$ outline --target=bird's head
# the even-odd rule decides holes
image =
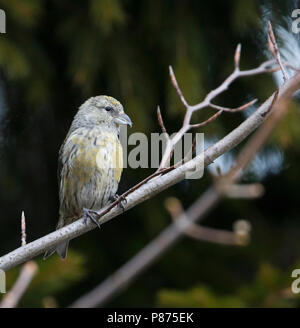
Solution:
[[[128,115],[125,114],[123,107],[120,102],[113,98],[114,97],[100,95],[100,96],[92,97],[85,101],[80,107],[74,119],[73,124],[75,128],[84,126],[87,127],[93,127],[99,125],[105,125],[109,127],[114,127],[119,128],[120,125],[127,125],[132,126],[132,122]]]

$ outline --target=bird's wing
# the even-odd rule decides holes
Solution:
[[[64,146],[66,142],[67,138],[66,138],[62,144],[59,151],[58,161],[57,174],[58,182],[58,186],[60,189],[61,176],[63,165],[62,158],[62,154]]]

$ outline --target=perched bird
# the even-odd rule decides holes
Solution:
[[[83,216],[91,218],[95,223],[99,224],[93,216],[93,211],[97,211],[107,204],[116,194],[123,167],[123,156],[122,147],[118,137],[120,125],[128,125],[133,126],[129,116],[124,113],[123,107],[120,102],[113,98],[108,96],[97,96],[89,99],[83,104],[82,104],[74,118],[68,133],[59,151],[58,169],[59,189],[60,206],[59,213],[59,220],[56,229],[59,229],[73,222]],[[63,260],[66,256],[69,240],[48,250],[44,256],[44,260],[56,251]]]

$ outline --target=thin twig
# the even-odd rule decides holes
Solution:
[[[234,59],[235,70],[239,70],[240,66],[241,49],[241,44],[238,44],[235,52]]]
[[[214,109],[221,110],[226,112],[230,112],[233,113],[243,111],[248,108],[255,104],[257,101],[257,99],[253,99],[253,100],[247,103],[236,108],[228,108],[220,106],[210,103],[209,106],[210,107]]]
[[[157,112],[158,122],[160,126],[163,133],[167,134],[168,137],[168,134],[163,121],[159,105],[157,108]]]
[[[283,74],[284,82],[288,80],[288,76],[283,64],[282,63],[279,50],[277,44],[274,34],[272,26],[270,20],[268,23],[268,43],[270,52],[272,53],[278,64]]]
[[[223,112],[222,108],[221,110],[220,110],[216,113],[206,120],[200,123],[195,124],[191,124],[190,127],[191,128],[197,128],[207,125],[209,123],[210,123],[220,116]]]
[[[16,281],[13,286],[10,290],[3,298],[0,304],[0,308],[13,308],[17,306],[20,300],[28,288],[32,280],[38,271],[38,265],[33,261],[29,261],[23,265]],[[24,211],[22,211],[21,218],[21,242],[22,246],[26,246],[26,223]]]
[[[179,86],[175,75],[172,67],[173,66],[169,66],[169,72],[172,84],[174,87],[177,93],[180,98],[181,101],[186,108],[187,108],[191,107],[189,105],[185,99],[181,90]]]
[[[26,223],[24,211],[22,211],[21,218],[21,244],[22,246],[26,245]]]
[[[107,207],[96,212],[98,216],[98,220],[103,216],[109,212],[110,212],[112,208],[117,207],[115,206],[119,205],[124,199],[125,201],[127,196],[135,191],[148,182],[152,179],[158,176],[166,173],[174,169],[175,168],[174,164],[173,166],[168,167],[155,172],[134,186],[129,189],[121,195],[113,202]]]

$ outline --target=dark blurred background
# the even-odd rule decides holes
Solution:
[[[27,243],[54,230],[58,216],[57,163],[58,151],[78,107],[89,97],[101,94],[111,95],[121,101],[134,124],[130,132],[159,132],[156,115],[156,105],[160,105],[169,132],[177,131],[182,121],[184,109],[171,85],[168,74],[168,65],[172,65],[186,98],[193,104],[201,101],[206,93],[220,84],[233,70],[233,56],[237,43],[242,42],[241,69],[253,68],[264,61],[265,40],[263,34],[265,27],[261,20],[263,3],[272,13],[273,25],[291,14],[292,6],[300,5],[291,1],[245,1],[237,0],[217,1],[143,0],[137,1],[123,0],[65,0],[0,0],[0,7],[6,11],[6,33],[0,36],[0,256],[20,246],[20,224],[21,210],[25,211],[27,226]],[[266,193],[259,200],[224,200],[203,222],[206,226],[231,230],[235,220],[244,219],[252,223],[251,243],[245,247],[216,245],[184,238],[107,306],[121,307],[148,306],[189,306],[296,307],[300,305],[299,298],[290,292],[292,270],[300,267],[299,183],[300,179],[300,114],[298,106],[294,104],[289,113],[274,132],[272,138],[247,172],[244,181],[263,183]],[[171,222],[163,201],[170,196],[178,197],[187,208],[212,184],[211,174],[207,171],[201,180],[187,180],[171,188],[104,225],[101,231],[95,230],[72,241],[67,260],[63,263],[56,255],[45,261],[38,257],[39,272],[19,304],[23,307],[66,306],[101,282],[140,250]],[[262,102],[272,93],[276,86],[270,74],[238,79],[226,93],[217,98],[217,103],[229,107],[236,107],[256,97]],[[202,130],[208,141],[222,138],[245,119],[245,113],[226,114]],[[152,173],[151,169],[127,169],[123,173],[119,194]],[[19,272],[18,267],[8,272],[8,288],[13,284]],[[208,109],[196,115],[195,120],[203,120],[213,113]]]

